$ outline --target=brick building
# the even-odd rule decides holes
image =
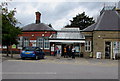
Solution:
[[[51,27],[50,27],[47,25],[43,23],[42,24],[40,20],[41,16],[41,13],[40,12],[36,12],[36,22],[31,24],[29,24],[23,27],[22,34],[18,36],[20,37],[18,39],[19,45],[18,43],[17,49],[21,49],[22,47],[31,46],[35,46],[39,47],[45,51],[43,52],[49,53],[50,45],[49,41],[48,40],[48,39],[51,35],[56,33],[56,31]]]

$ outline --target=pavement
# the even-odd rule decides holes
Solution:
[[[9,57],[6,56],[6,54],[2,54],[2,61],[9,60],[7,61],[11,61],[26,62],[34,62],[38,63],[36,62],[41,63],[48,63],[63,64],[69,64],[78,65],[82,64],[85,65],[89,65],[90,63],[90,65],[105,66],[118,66],[118,60],[104,59],[89,58],[83,58],[77,57],[74,59],[70,58],[66,58],[62,57],[59,59],[55,56],[45,56],[45,59],[35,60],[29,59],[23,60],[21,59],[19,54],[14,54],[12,59],[9,55]]]

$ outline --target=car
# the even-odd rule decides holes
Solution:
[[[38,47],[23,47],[23,48],[20,54],[21,58],[21,59],[25,60],[23,59],[27,58],[40,59],[44,59],[45,55],[46,54],[42,51],[43,50]]]

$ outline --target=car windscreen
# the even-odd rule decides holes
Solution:
[[[25,51],[34,51],[36,49],[31,47],[30,47],[26,47],[22,49]]]

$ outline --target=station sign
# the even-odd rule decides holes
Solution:
[[[16,48],[16,45],[14,44],[13,43],[12,48]]]

